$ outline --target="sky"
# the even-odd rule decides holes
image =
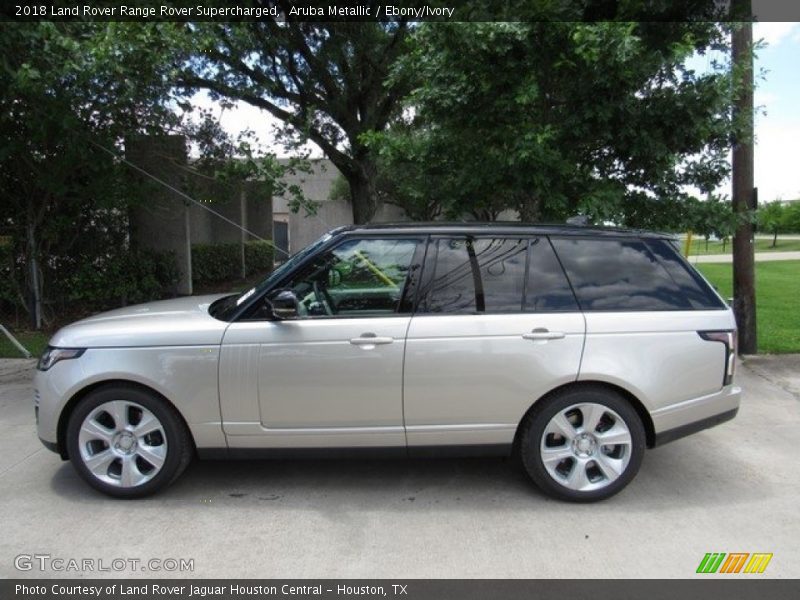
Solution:
[[[800,23],[783,22],[779,23],[759,23],[754,26],[754,39],[763,39],[767,45],[757,53],[756,68],[764,70],[764,79],[758,81],[755,93],[755,103],[763,112],[757,112],[755,124],[756,139],[755,162],[755,179],[759,192],[759,203],[780,198],[786,200],[800,197],[800,160],[798,156],[800,148]]]
[[[756,83],[755,104],[758,108],[755,123],[756,142],[755,157],[755,181],[759,194],[759,203],[800,198],[800,22],[778,22],[774,23],[756,23],[754,27],[754,40],[762,40],[764,47],[758,51],[755,65],[758,76]],[[267,113],[244,103],[237,104],[235,108],[222,111],[202,92],[193,97],[196,104],[205,107],[216,107],[223,127],[233,135],[247,128],[252,129],[268,149],[279,156],[286,156],[286,151],[274,143],[273,128],[279,121]],[[324,156],[313,143],[309,148],[312,157]],[[718,192],[730,195],[730,184],[726,183]],[[699,59],[698,68],[702,68],[704,59]]]

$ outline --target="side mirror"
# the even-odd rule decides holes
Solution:
[[[272,317],[279,320],[292,319],[298,318],[299,313],[298,309],[299,305],[299,301],[294,292],[290,290],[283,290],[267,301],[267,305]]]

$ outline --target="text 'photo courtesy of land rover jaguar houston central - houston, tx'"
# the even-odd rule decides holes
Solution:
[[[732,310],[680,255],[669,235],[602,228],[462,223],[351,226],[337,229],[290,258],[261,283],[243,294],[177,298],[106,312],[69,325],[55,334],[39,363],[34,387],[39,438],[66,459],[90,485],[112,496],[138,498],[175,481],[193,457],[210,458],[371,455],[514,455],[541,490],[562,500],[589,501],[610,497],[628,484],[639,469],[646,449],[734,418],[741,391],[733,384],[736,331]]]

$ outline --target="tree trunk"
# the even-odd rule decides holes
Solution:
[[[367,158],[362,158],[358,162],[354,171],[345,175],[349,185],[354,224],[367,224],[374,218],[378,208],[377,188],[376,184],[377,170],[373,162]]]
[[[540,198],[526,195],[518,204],[517,208],[519,215],[519,219],[521,222],[534,223],[540,218]]]
[[[778,228],[775,228],[773,234],[773,238],[772,246],[774,249],[777,245]]]
[[[756,298],[753,235],[753,224],[747,216],[748,211],[754,210],[753,82],[753,40],[751,16],[752,8],[750,0],[735,0],[734,7],[742,11],[742,19],[749,21],[738,24],[732,35],[732,58],[734,70],[739,70],[742,76],[741,87],[734,109],[734,115],[741,125],[734,144],[732,156],[732,208],[739,219],[733,240],[733,284],[734,312],[738,328],[738,339],[739,351],[744,354],[755,354],[757,350]]]
[[[39,267],[37,258],[38,254],[38,249],[36,239],[36,229],[33,217],[33,207],[31,202],[28,209],[27,243],[26,262],[29,269],[28,280],[29,280],[30,306],[31,327],[36,330],[42,329],[42,289],[39,274]]]

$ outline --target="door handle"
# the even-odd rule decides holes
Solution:
[[[377,336],[373,333],[364,333],[359,337],[350,339],[349,342],[353,345],[359,346],[365,349],[369,349],[373,348],[377,345],[383,345],[393,343],[394,338],[390,337],[381,337]]]
[[[559,339],[563,339],[565,336],[565,332],[551,332],[545,328],[535,328],[529,333],[522,334],[522,338],[526,340],[543,340],[543,341]]]

